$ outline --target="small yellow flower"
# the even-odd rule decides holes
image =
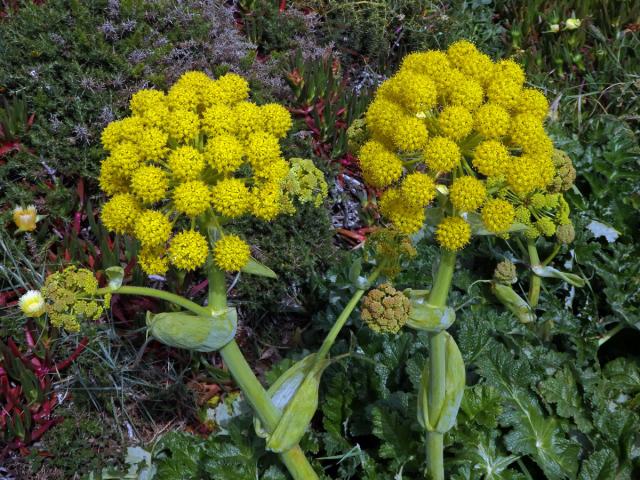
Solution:
[[[365,182],[372,186],[379,188],[383,188],[388,186],[400,178],[402,174],[402,162],[398,156],[386,149],[384,145],[379,142],[372,140],[363,145],[359,153],[359,160]]]
[[[173,177],[177,180],[181,181],[194,180],[198,178],[205,167],[205,163],[203,155],[195,148],[188,146],[180,146],[172,151],[168,158],[167,163]]]
[[[235,178],[228,178],[220,181],[212,188],[211,195],[212,203],[213,207],[217,212],[230,218],[236,218],[244,214],[248,211],[251,199],[250,193],[243,180]]]
[[[208,253],[208,243],[204,236],[198,232],[191,230],[187,230],[178,234],[171,240],[168,253],[171,263],[178,268],[185,270],[193,270],[201,266],[205,263]]]
[[[501,199],[490,199],[485,205],[482,210],[482,220],[486,227],[490,232],[497,233],[506,232],[515,220],[515,210],[512,204],[505,200]]]
[[[494,140],[488,140],[479,144],[474,151],[474,155],[472,161],[473,167],[480,173],[486,176],[497,176],[503,174],[509,162],[509,151],[501,142]]]
[[[236,130],[235,126],[237,122],[235,111],[230,107],[226,105],[213,105],[204,111],[202,117],[202,130],[211,137],[227,134],[234,134]]]
[[[214,261],[219,268],[226,271],[239,271],[249,262],[250,256],[250,249],[248,244],[237,235],[227,235],[216,242],[213,252]]]
[[[274,182],[258,183],[251,189],[250,206],[251,213],[256,217],[262,220],[268,221],[273,219],[283,210],[283,196],[281,188],[279,184]]]
[[[464,176],[454,180],[450,190],[450,198],[453,205],[459,212],[472,212],[478,209],[485,201],[487,193],[483,182],[471,176]]]
[[[187,181],[176,186],[173,191],[173,199],[174,205],[177,211],[185,214],[191,217],[196,217],[206,211],[211,206],[210,192],[208,187],[203,181],[197,180]]]
[[[151,204],[157,202],[165,198],[168,187],[168,178],[166,174],[161,168],[150,165],[146,165],[139,168],[132,177],[131,182],[131,190],[144,204]]]
[[[417,171],[406,176],[402,182],[401,191],[402,197],[409,206],[416,208],[424,208],[436,197],[436,188],[434,180],[428,175]]]
[[[168,263],[168,259],[165,255],[165,246],[152,246],[154,247],[144,246],[138,254],[137,260],[143,271],[149,275],[162,275],[166,274],[169,265]]]
[[[514,108],[514,113],[527,113],[540,120],[544,120],[548,114],[549,104],[543,93],[536,89],[524,88],[521,97]]]
[[[187,142],[194,139],[198,134],[200,127],[200,120],[197,114],[188,110],[175,110],[171,112],[169,120],[165,125],[170,137],[178,141]]]
[[[469,243],[471,236],[471,230],[470,226],[466,221],[459,217],[446,217],[438,226],[436,230],[436,239],[442,248],[451,251],[458,251],[465,247]]]
[[[45,313],[45,301],[41,292],[36,290],[29,290],[19,298],[19,304],[20,308],[27,317],[37,318]]]
[[[26,207],[15,207],[13,211],[13,220],[19,231],[30,232],[36,230],[37,216],[37,211],[35,205],[30,205]]]
[[[244,101],[239,103],[234,107],[233,112],[235,119],[234,131],[238,136],[239,138],[246,139],[253,133],[262,132],[262,113],[259,107],[253,103]]]
[[[268,133],[273,135],[278,138],[284,138],[292,126],[292,122],[291,115],[285,107],[276,103],[270,103],[260,107],[263,128]]]
[[[101,213],[101,221],[108,230],[119,234],[130,233],[135,222],[141,211],[140,205],[133,195],[127,193],[123,194],[117,194],[104,204]]]
[[[263,132],[257,132],[249,135],[246,150],[247,158],[253,169],[259,170],[263,170],[268,167],[269,163],[281,157],[281,151],[278,139],[273,135]]]
[[[391,137],[394,144],[399,150],[410,152],[423,149],[428,139],[428,132],[426,126],[423,121],[415,117],[404,116],[400,118],[396,119],[396,125]]]
[[[171,233],[172,225],[165,215],[160,212],[152,210],[144,210],[137,219],[134,224],[134,233],[136,238],[140,241],[143,246],[154,246],[163,245],[168,239]]]
[[[234,136],[227,134],[220,134],[209,139],[206,145],[204,155],[210,166],[216,171],[220,173],[233,173],[243,164],[244,149],[241,143]]]
[[[462,106],[471,111],[475,110],[477,108],[482,104],[484,96],[484,92],[481,84],[476,81],[463,76],[457,81],[452,83],[449,89],[449,93],[448,97],[449,101],[452,105],[457,105]]]
[[[452,170],[459,164],[461,157],[460,149],[455,142],[445,137],[433,137],[428,143],[423,152],[426,164],[432,171],[439,172],[448,172]]]
[[[487,139],[497,139],[507,134],[510,124],[510,114],[503,108],[496,104],[490,103],[486,103],[476,110],[474,117],[474,124],[475,130]]]
[[[445,107],[438,117],[438,126],[443,134],[447,137],[455,141],[461,140],[468,136],[472,129],[473,125],[473,118],[469,110],[461,106],[454,106]]]
[[[396,230],[407,235],[418,232],[423,226],[425,219],[425,214],[424,207],[420,206],[412,206],[404,199],[401,191],[394,188],[388,188],[382,195],[380,199],[380,210],[382,214],[392,222]]]
[[[245,101],[248,97],[249,91],[249,84],[244,78],[237,74],[231,72],[221,76],[215,82],[216,87],[220,90],[221,94],[220,100],[224,103],[232,105]]]

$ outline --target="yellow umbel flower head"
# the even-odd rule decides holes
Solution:
[[[453,183],[450,190],[450,199],[455,209],[461,212],[472,212],[478,209],[484,203],[487,194],[485,186],[483,182],[471,176],[464,176],[456,179]]]
[[[509,229],[515,218],[515,210],[512,204],[505,200],[499,198],[488,200],[482,210],[482,220],[488,231],[496,233],[504,232]]]
[[[237,271],[242,269],[249,262],[250,256],[250,249],[248,244],[237,235],[227,235],[216,242],[213,252],[214,261],[219,268],[226,271]]]
[[[380,212],[400,232],[411,234],[421,230],[426,218],[445,218],[436,229],[435,237],[443,248],[455,251],[467,244],[471,235],[470,225],[458,214],[466,212],[473,225],[479,209],[487,230],[504,237],[514,220],[516,208],[530,205],[530,196],[537,191],[544,195],[543,215],[554,219],[555,224],[568,221],[568,214],[560,214],[562,197],[549,197],[547,193],[561,191],[571,180],[572,169],[554,153],[553,143],[545,131],[544,122],[549,104],[542,92],[524,87],[525,77],[523,69],[512,59],[493,60],[481,52],[470,41],[458,40],[445,51],[414,52],[404,58],[398,71],[380,86],[364,117],[365,129],[360,128],[362,146],[358,154],[364,182],[376,190]],[[551,229],[544,219],[539,227],[527,219],[527,234],[549,233]],[[427,216],[424,208],[440,208],[440,212]],[[430,202],[435,196],[440,200],[431,207]]]
[[[459,164],[461,157],[459,146],[453,141],[444,137],[433,137],[428,143],[424,150],[424,156],[426,165],[434,172],[448,172],[452,170]]]
[[[185,270],[193,270],[205,264],[208,253],[208,243],[204,236],[198,232],[193,230],[188,230],[179,233],[173,237],[170,243],[168,254],[171,263],[178,268]]]
[[[139,202],[132,194],[125,193],[123,194],[117,194],[110,199],[102,208],[102,221],[107,229],[119,234],[131,233],[134,223],[142,211]]]
[[[438,226],[436,230],[436,238],[441,247],[450,251],[457,251],[462,249],[469,243],[471,236],[471,230],[470,226],[466,221],[459,217],[446,217]]]
[[[171,265],[183,269],[193,269],[203,264],[207,251],[197,228],[217,229],[223,236],[226,225],[241,216],[250,214],[266,222],[284,213],[293,213],[299,203],[310,201],[319,206],[329,190],[322,174],[309,163],[293,172],[291,163],[282,156],[280,141],[292,127],[291,115],[283,106],[273,103],[260,106],[249,100],[249,83],[236,73],[228,73],[215,80],[202,72],[193,71],[184,73],[166,93],[159,90],[142,89],[133,95],[130,102],[131,116],[110,123],[101,134],[102,145],[109,153],[101,165],[99,183],[109,198],[102,210],[102,222],[112,232],[132,235],[142,244],[137,260],[146,273],[163,275]],[[411,94],[411,101],[420,103],[431,94],[418,85]],[[426,138],[427,128],[417,119],[411,124]],[[300,201],[294,205],[293,196]]]

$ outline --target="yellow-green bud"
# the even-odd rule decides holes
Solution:
[[[556,229],[556,225],[550,218],[546,217],[541,217],[535,224],[536,229],[543,235],[547,237],[551,236],[555,233]]]
[[[558,226],[556,232],[556,237],[560,243],[567,244],[572,243],[575,238],[575,230],[573,224],[570,223]]]
[[[410,301],[402,292],[398,291],[389,283],[384,283],[367,293],[362,302],[361,313],[362,320],[373,330],[380,333],[397,333],[408,320],[411,307]]]
[[[366,123],[364,119],[355,119],[352,123],[347,130],[348,148],[349,153],[356,154],[360,149],[367,139]]]
[[[494,271],[494,279],[498,282],[505,284],[514,284],[517,280],[517,273],[515,265],[511,261],[507,260],[504,260],[498,263]]]
[[[553,160],[556,172],[555,176],[549,189],[552,192],[561,192],[569,190],[574,183],[576,178],[576,171],[568,154],[563,151],[555,149],[553,155]]]

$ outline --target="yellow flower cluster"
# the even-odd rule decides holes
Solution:
[[[283,158],[279,143],[292,126],[291,116],[285,107],[275,103],[259,106],[249,101],[249,86],[245,79],[231,72],[215,80],[203,73],[194,71],[183,74],[167,92],[145,89],[134,94],[130,101],[131,116],[108,124],[102,134],[102,144],[109,154],[102,163],[99,181],[102,189],[110,198],[102,208],[102,222],[112,232],[134,236],[142,244],[137,260],[147,274],[165,274],[170,265],[186,270],[192,270],[202,266],[211,253],[208,239],[197,230],[204,222],[213,221],[222,228],[226,222],[244,215],[251,214],[263,220],[270,220],[282,213],[291,213],[295,211],[284,185],[291,169],[289,162]],[[249,261],[249,247],[239,237],[235,237],[235,253],[215,254],[213,258],[221,268],[239,270]]]
[[[410,234],[422,229],[425,218],[424,210],[439,192],[444,218],[436,230],[436,238],[442,247],[454,251],[463,248],[470,240],[471,230],[467,215],[477,215],[489,232],[506,236],[516,220],[516,210],[521,205],[529,205],[531,196],[549,191],[553,185],[563,184],[555,170],[561,163],[569,178],[572,170],[554,158],[553,145],[543,126],[549,106],[543,92],[525,86],[525,75],[521,67],[511,59],[494,61],[469,42],[462,40],[454,43],[445,51],[416,52],[405,57],[398,72],[381,84],[364,117],[365,131],[358,154],[364,181],[380,193],[380,211],[401,233]],[[540,232],[552,232],[548,222],[542,219],[542,224],[536,226]]]
[[[42,289],[40,296],[43,302],[42,311],[47,313],[49,320],[54,327],[61,328],[69,332],[78,332],[80,328],[80,322],[87,320],[97,320],[102,316],[104,309],[109,307],[110,293],[101,298],[97,295],[98,283],[94,275],[90,270],[77,268],[72,266],[48,276]]]

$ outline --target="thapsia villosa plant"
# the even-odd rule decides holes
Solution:
[[[323,178],[309,161],[283,159],[278,141],[292,127],[288,111],[276,104],[260,106],[248,101],[249,89],[245,79],[230,73],[214,81],[200,72],[188,72],[166,93],[143,89],[131,98],[131,116],[111,123],[103,132],[102,143],[111,155],[102,163],[100,185],[110,198],[102,210],[102,222],[113,232],[134,236],[141,244],[139,263],[148,274],[162,275],[170,268],[185,270],[205,269],[209,282],[208,302],[204,307],[168,291],[122,285],[122,269],[108,269],[109,285],[95,291],[96,296],[114,294],[148,295],[171,302],[184,310],[147,315],[149,334],[167,345],[199,351],[218,351],[256,413],[255,429],[280,456],[294,478],[318,478],[297,444],[316,411],[320,376],[329,363],[328,354],[338,334],[370,285],[382,274],[391,280],[398,269],[400,256],[414,253],[408,235],[433,228],[442,256],[429,291],[421,288],[397,292],[389,282],[369,292],[363,302],[362,317],[375,331],[396,332],[404,325],[430,333],[430,358],[425,364],[418,402],[418,421],[427,430],[427,472],[433,479],[444,479],[443,435],[454,425],[465,385],[465,368],[455,340],[445,331],[455,321],[455,312],[446,305],[457,253],[475,236],[492,235],[525,241],[533,274],[528,304],[508,287],[508,281],[495,282],[496,296],[515,312],[530,311],[539,296],[541,276],[556,276],[580,285],[580,279],[545,266],[538,258],[534,240],[540,235],[570,237],[569,209],[561,194],[575,174],[568,158],[555,151],[542,125],[549,105],[541,93],[525,87],[523,70],[512,60],[493,61],[469,43],[461,40],[444,51],[417,52],[406,57],[398,73],[382,84],[365,116],[366,136],[358,154],[365,182],[380,193],[380,211],[391,225],[376,236],[377,268],[359,286],[317,352],[294,364],[265,392],[235,344],[236,312],[227,302],[224,271],[237,271],[274,277],[270,270],[251,258],[249,245],[239,236],[226,233],[226,225],[244,214],[268,221],[295,208],[296,202],[319,201],[326,192]]]

